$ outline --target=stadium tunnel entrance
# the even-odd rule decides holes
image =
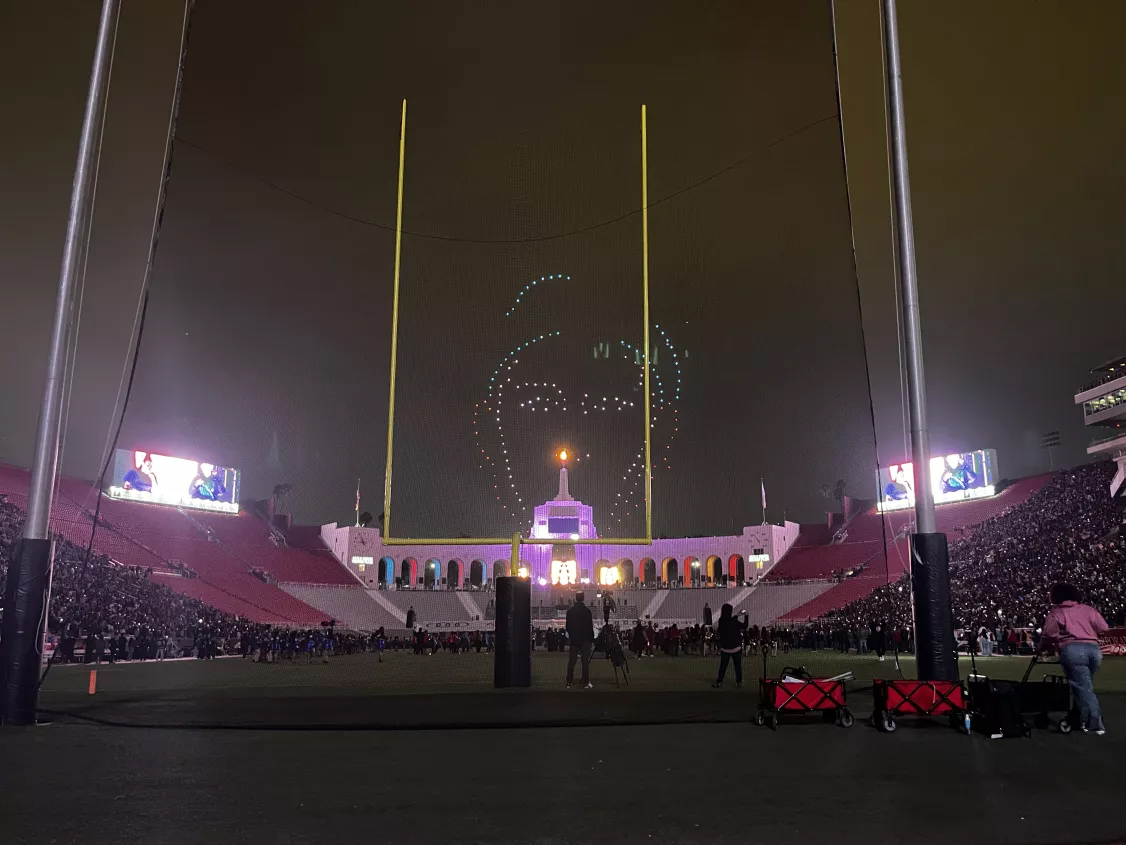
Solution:
[[[629,584],[633,583],[635,577],[634,566],[634,562],[626,557],[618,561],[618,567],[620,574],[621,583]]]
[[[456,589],[461,587],[462,574],[464,567],[463,563],[459,558],[448,561],[446,573],[446,584],[449,589]]]
[[[417,560],[411,556],[402,560],[400,567],[400,578],[403,586],[412,587],[417,583],[418,573],[418,567]]]
[[[730,578],[734,579],[736,583],[742,583],[745,579],[745,564],[742,555],[732,555],[729,560],[729,573]]]
[[[665,558],[662,564],[662,580],[667,584],[673,584],[677,583],[679,579],[678,562],[674,557]]]
[[[474,588],[479,588],[484,585],[486,565],[485,561],[478,559],[471,561],[469,572],[469,585]]]
[[[389,557],[379,559],[377,573],[377,584],[382,587],[393,583],[395,578],[395,561]]]
[[[641,572],[641,579],[644,584],[654,584],[657,580],[657,566],[654,558],[645,558],[640,562]]]

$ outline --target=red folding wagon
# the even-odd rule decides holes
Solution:
[[[951,725],[968,732],[968,704],[965,687],[959,681],[883,680],[875,679],[873,689],[874,705],[872,724],[884,732],[894,732],[897,727],[896,716],[947,717]]]
[[[845,680],[841,679],[812,679],[802,670],[785,669],[781,679],[760,678],[760,702],[755,721],[760,726],[767,724],[773,729],[777,728],[779,713],[806,714],[819,712],[832,717],[836,724],[842,727],[851,727],[856,720],[846,704]]]

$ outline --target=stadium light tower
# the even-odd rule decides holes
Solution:
[[[3,724],[26,725],[35,723],[42,648],[50,591],[52,560],[49,525],[59,453],[63,399],[76,303],[75,296],[89,237],[94,188],[120,4],[119,0],[103,0],[74,174],[47,368],[35,445],[26,519],[7,579],[0,665],[4,686],[0,709]]]
[[[917,669],[919,678],[925,680],[958,680],[949,585],[949,559],[946,535],[936,532],[935,506],[930,481],[930,451],[926,409],[926,395],[917,282],[899,43],[896,0],[882,0],[883,35],[886,56],[887,94],[891,133],[891,153],[893,173],[893,198],[897,240],[905,342],[914,475],[916,529],[911,538],[911,576],[916,634]]]

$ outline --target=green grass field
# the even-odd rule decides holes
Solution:
[[[245,697],[378,695],[485,692],[493,689],[493,655],[483,654],[416,656],[410,653],[389,653],[381,664],[372,654],[333,657],[326,663],[302,660],[267,665],[236,658],[207,661],[191,660],[98,666],[97,687],[99,694],[142,698],[147,694],[160,697],[179,693]],[[698,656],[658,657],[630,661],[630,684],[621,684],[621,692],[689,691],[706,689],[715,678],[719,658]],[[817,678],[852,670],[858,687],[875,678],[898,678],[892,658],[880,664],[874,656],[843,655],[833,652],[796,651],[767,659],[767,675],[776,678],[784,666],[804,666]],[[69,698],[86,693],[90,666],[55,666],[42,686],[45,705],[56,695]],[[534,689],[558,689],[563,687],[567,655],[559,653],[535,652],[532,661]],[[1126,693],[1126,658],[1106,658],[1096,680],[1097,692]],[[1020,679],[1028,664],[1028,658],[994,657],[978,661],[979,671],[993,678]],[[607,660],[594,659],[590,677],[597,690],[616,689],[613,669]],[[761,657],[744,657],[745,678],[742,693],[755,692],[762,669]],[[914,658],[901,658],[902,677],[915,677]],[[1034,680],[1045,672],[1060,674],[1058,665],[1034,669]],[[729,669],[726,690],[735,693],[733,675]],[[964,676],[971,670],[968,659],[959,661]]]

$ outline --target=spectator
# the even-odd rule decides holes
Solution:
[[[712,687],[718,688],[722,687],[728,663],[733,662],[737,688],[742,686],[742,670],[741,666],[744,628],[733,615],[733,608],[728,602],[721,606],[721,614],[716,630],[720,652],[720,665],[717,679]]]
[[[1044,624],[1044,609],[1029,602],[1029,596],[1044,595],[1053,584],[1064,580],[1074,586],[1113,623],[1126,620],[1126,542],[1116,534],[1121,521],[1120,507],[1106,493],[1115,465],[1105,461],[1055,473],[1046,484],[1021,503],[977,525],[950,546],[952,607],[956,628],[987,629],[1001,653],[1018,654],[1026,637]],[[811,623],[803,633],[811,642],[842,625],[851,628],[879,618],[894,632],[909,631],[901,647],[912,651],[910,591],[907,575]]]
[[[1053,645],[1058,648],[1060,662],[1080,706],[1080,729],[1085,732],[1089,730],[1101,736],[1105,733],[1099,702],[1093,687],[1093,677],[1098,670],[1102,657],[1098,642],[1099,635],[1108,629],[1108,625],[1099,612],[1089,605],[1083,604],[1078,590],[1073,586],[1061,583],[1053,586],[1050,594],[1051,606],[1043,630],[1043,644]]]
[[[573,684],[573,677],[576,660],[581,656],[582,686],[587,689],[593,688],[589,678],[589,666],[594,639],[593,618],[590,610],[585,604],[585,596],[580,591],[575,598],[575,602],[568,610],[566,616],[566,630],[570,645],[566,678],[566,684],[569,689]]]

